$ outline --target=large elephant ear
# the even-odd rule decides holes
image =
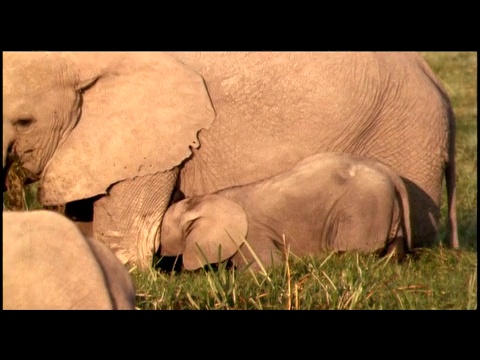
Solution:
[[[171,56],[160,53],[105,53],[73,58],[80,70],[79,87],[84,84],[88,87],[78,90],[83,93],[83,104],[79,122],[70,135],[58,149],[45,168],[42,187],[42,203],[47,204],[58,204],[106,193],[108,186],[122,180],[169,170],[178,165],[191,154],[191,147],[197,148],[199,144],[197,134],[202,129],[208,129],[216,116],[202,77]],[[92,71],[98,61],[103,67],[98,75]]]
[[[183,265],[186,270],[194,270],[202,267],[210,263],[219,263],[233,256],[238,250],[245,240],[248,230],[248,222],[246,213],[241,206],[230,200],[218,195],[205,195],[207,196],[199,197],[200,201],[196,202],[189,211],[185,212],[180,220],[180,224],[183,228],[185,239],[185,247],[183,253]]]

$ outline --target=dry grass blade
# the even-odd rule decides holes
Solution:
[[[255,261],[258,265],[260,269],[260,274],[263,275],[268,282],[272,282],[265,268],[255,252],[246,239],[243,238],[236,234],[237,241],[235,241],[234,237],[225,229],[231,240],[238,246],[239,240],[240,241],[245,245],[253,257]],[[249,267],[248,267],[253,277],[258,285],[260,285],[254,271]],[[248,262],[246,258],[239,247],[238,248],[238,250],[241,256],[245,263],[249,263]]]
[[[323,265],[336,253],[334,252],[330,252],[328,256],[324,259],[320,265],[320,268],[324,266]]]
[[[424,285],[407,285],[409,286],[404,286],[396,288],[397,291],[408,291],[413,292],[417,291],[418,292],[423,292],[430,293],[433,291]],[[426,289],[428,290],[423,290]]]
[[[190,293],[187,292],[186,294],[187,298],[191,304],[194,308],[194,309],[199,310],[200,310],[200,307],[198,305],[193,299],[190,294]]]
[[[391,259],[395,256],[395,252],[393,251],[388,254],[388,255],[381,258],[375,265],[376,266],[378,266],[383,263],[383,265],[381,268],[382,270],[389,264]]]
[[[260,302],[258,304],[251,298],[249,298],[248,301],[250,303],[258,310],[263,310],[263,308]]]
[[[469,277],[468,286],[468,296],[467,309],[477,309],[477,272],[475,269],[475,272]]]
[[[338,291],[337,287],[335,286],[333,282],[327,274],[322,270],[323,271],[321,271],[323,275],[327,280],[336,292],[337,291]]]
[[[285,234],[282,235],[284,253],[285,263],[285,270],[287,281],[287,305],[286,309],[290,310],[292,309],[291,298],[291,276],[289,262],[289,247],[286,243]]]
[[[296,282],[294,286],[295,309],[299,309],[299,289],[300,287]]]

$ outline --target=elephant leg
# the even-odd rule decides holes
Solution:
[[[431,195],[428,194],[413,182],[404,178],[403,179],[407,188],[410,205],[410,210],[412,225],[413,248],[426,247],[431,247],[439,241],[438,233],[440,218],[441,215],[439,206],[441,197],[440,193],[433,191]]]
[[[124,264],[130,263],[142,267],[152,266],[153,256],[159,245],[160,227],[166,209],[169,204],[178,173],[177,168],[169,171],[126,180],[116,184],[110,189],[109,194],[96,201],[94,205],[93,224],[93,229],[96,239],[106,244]]]
[[[374,225],[371,220],[362,216],[350,215],[341,215],[338,221],[334,221],[331,228],[331,234],[335,234],[334,240],[327,240],[327,244],[331,244],[328,250],[344,252],[348,251],[375,252],[381,250],[386,245],[386,241],[390,224],[383,221],[385,217],[378,218],[373,218],[375,223]],[[384,233],[377,231],[380,227],[386,229]],[[382,221],[382,225],[378,224]]]

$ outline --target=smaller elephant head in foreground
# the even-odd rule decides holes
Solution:
[[[300,162],[292,169],[262,181],[225,189],[212,194],[184,199],[169,207],[162,222],[160,256],[182,256],[184,269],[195,270],[209,263],[217,263],[229,259],[238,268],[252,261],[256,268],[255,257],[266,267],[283,261],[287,250],[298,256],[335,251],[377,252],[395,249],[399,256],[411,248],[411,231],[408,195],[402,179],[387,166],[375,160],[356,155],[340,153],[322,153],[310,157]]]
[[[133,282],[127,270],[107,247],[98,241],[83,236],[75,224],[62,215],[46,210],[15,212],[3,211],[3,309],[44,309],[57,310],[90,309],[135,309],[135,291]]]

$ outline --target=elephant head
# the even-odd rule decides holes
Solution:
[[[12,144],[15,151],[22,161],[23,166],[37,175],[45,166],[62,140],[66,138],[75,126],[80,114],[81,100],[81,92],[88,83],[81,84],[75,77],[66,82],[55,75],[53,64],[49,61],[52,55],[44,53],[29,53],[21,54],[3,53],[3,62],[3,167],[5,167],[7,152]]]
[[[125,179],[166,171],[178,165],[191,154],[191,147],[199,147],[197,133],[203,128],[208,128],[213,121],[215,114],[202,78],[175,59],[165,54],[155,53],[55,53],[40,52],[13,53],[3,53],[3,167],[9,150],[16,152],[25,168],[36,174],[41,174],[42,182],[40,196],[43,204],[58,204],[106,193],[109,186]]]
[[[241,206],[221,196],[215,195],[207,195],[199,197],[194,197],[182,200],[170,206],[164,216],[161,233],[161,256],[174,256],[183,255],[183,267],[188,270],[194,270],[202,267],[210,263],[217,263],[227,260],[237,252],[247,236],[248,226],[247,215]]]

